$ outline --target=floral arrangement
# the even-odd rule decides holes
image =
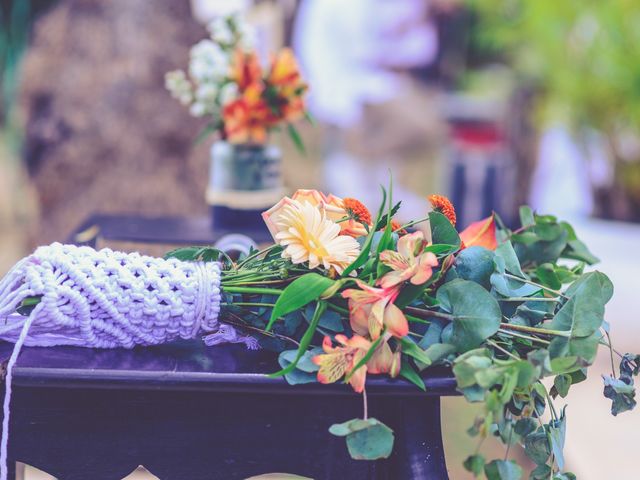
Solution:
[[[367,414],[366,381],[371,374],[399,377],[424,390],[422,372],[438,364],[451,367],[459,391],[470,402],[482,403],[483,409],[468,432],[479,439],[478,449],[463,464],[474,476],[510,480],[522,478],[523,468],[508,458],[509,446],[520,443],[536,466],[530,479],[572,479],[576,476],[564,471],[563,449],[566,423],[565,411],[557,408],[553,402],[566,396],[571,386],[584,380],[601,344],[611,350],[612,374],[604,378],[604,395],[611,400],[614,416],[635,406],[634,377],[640,372],[640,355],[620,354],[612,347],[604,309],[614,290],[605,274],[585,268],[597,261],[568,224],[548,215],[535,214],[528,206],[520,208],[521,227],[510,231],[495,214],[457,232],[455,208],[445,196],[429,196],[433,209],[425,217],[402,225],[393,218],[401,205],[393,203],[389,189],[375,217],[356,199],[340,198],[313,190],[299,190],[262,214],[275,243],[236,261],[209,247],[176,249],[167,255],[185,260],[216,260],[223,263],[221,320],[254,337],[262,347],[278,351],[281,370],[272,375],[285,377],[290,384],[346,382],[364,398],[364,417],[331,426],[329,432],[345,438],[351,456],[356,459],[386,458],[392,452],[394,436],[390,428]],[[479,451],[483,440],[489,436],[499,437],[508,450],[504,458],[487,461]],[[545,422],[541,415],[548,409],[551,418]],[[621,357],[617,372],[613,355]]]
[[[301,139],[292,123],[306,116],[304,97],[307,87],[301,76],[293,52],[287,48],[280,50],[263,69],[254,46],[255,34],[249,25],[236,15],[216,18],[208,27],[210,38],[202,40],[191,48],[188,74],[181,70],[169,71],[165,77],[166,87],[176,99],[189,108],[191,115],[198,117],[207,117],[210,121],[199,137],[217,131],[222,138],[232,143],[265,143],[269,131],[279,128],[281,124],[286,124],[289,133],[297,147],[302,149]]]

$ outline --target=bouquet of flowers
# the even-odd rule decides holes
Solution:
[[[290,49],[284,48],[272,57],[268,65],[263,69],[254,46],[254,33],[250,26],[237,15],[216,18],[209,26],[210,38],[202,40],[191,48],[188,74],[181,70],[169,71],[165,77],[166,87],[176,99],[189,108],[191,115],[198,117],[207,117],[209,121],[199,138],[213,132],[218,132],[221,138],[232,143],[265,143],[268,132],[284,124],[297,147],[302,149],[302,142],[292,122],[306,116],[304,97],[307,87],[300,74],[295,57]]]
[[[469,401],[484,406],[468,432],[479,439],[478,449],[463,465],[476,476],[484,475],[490,480],[520,480],[523,468],[508,458],[510,445],[523,444],[527,456],[537,465],[529,478],[563,480],[576,478],[564,470],[565,410],[556,408],[554,400],[566,396],[572,385],[584,380],[601,344],[611,352],[611,376],[604,376],[604,395],[611,400],[613,416],[636,407],[634,379],[640,371],[640,355],[618,353],[612,346],[604,309],[614,290],[605,274],[586,268],[597,261],[567,222],[521,207],[521,227],[510,231],[495,213],[457,232],[455,207],[442,195],[429,196],[433,209],[425,217],[401,225],[394,218],[401,205],[393,203],[390,186],[375,216],[358,200],[327,195],[314,190],[299,190],[262,214],[275,243],[236,260],[209,246],[175,249],[164,259],[59,244],[43,247],[17,264],[0,283],[0,338],[16,343],[7,367],[3,439],[7,438],[12,368],[23,345],[73,345],[106,348],[152,345],[205,334],[204,343],[243,342],[249,347],[279,351],[280,375],[292,384],[346,382],[363,398],[364,416],[328,428],[333,435],[344,436],[353,459],[387,458],[392,452],[394,437],[390,428],[368,414],[366,390],[369,375],[389,375],[424,390],[423,372],[437,365],[450,366],[459,391]],[[505,458],[486,461],[479,448],[487,436],[497,436],[507,447]],[[6,473],[6,447],[0,453],[0,465]],[[548,408],[549,420],[541,419]]]
[[[184,260],[217,260],[223,264],[221,320],[255,338],[262,347],[279,351],[280,370],[272,375],[283,376],[292,384],[346,382],[364,398],[364,417],[331,426],[330,433],[345,437],[351,456],[360,460],[387,457],[392,451],[393,433],[387,426],[367,415],[366,384],[368,375],[400,377],[425,390],[421,373],[436,365],[450,365],[459,390],[469,402],[479,402],[485,407],[468,432],[482,441],[487,436],[499,437],[505,445],[523,444],[527,455],[537,464],[530,479],[570,479],[576,476],[564,472],[565,412],[554,407],[554,398],[565,397],[573,384],[583,381],[600,345],[611,349],[612,375],[604,378],[605,396],[611,399],[613,415],[635,407],[634,377],[640,370],[640,356],[616,353],[611,344],[603,310],[614,289],[606,274],[585,269],[597,261],[568,224],[550,215],[538,215],[527,207],[520,208],[521,227],[509,230],[495,214],[457,232],[455,209],[445,196],[429,196],[434,209],[423,218],[401,225],[394,219],[399,207],[383,189],[384,199],[375,217],[359,200],[326,195],[314,190],[299,190],[262,214],[276,243],[236,261],[211,248],[180,248],[167,255]],[[479,452],[468,457],[464,466],[477,477],[484,473],[489,479],[517,479],[522,477],[522,468],[507,457],[488,462]],[[542,422],[542,414],[548,407],[551,420]],[[614,354],[620,356],[619,373],[613,363]]]

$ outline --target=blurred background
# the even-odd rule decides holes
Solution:
[[[403,202],[400,219],[422,217],[428,209],[426,194],[446,193],[458,208],[461,227],[496,210],[508,224],[515,221],[519,204],[528,203],[542,213],[552,213],[574,222],[577,232],[603,262],[598,266],[612,278],[617,290],[607,312],[617,350],[638,352],[640,296],[636,294],[640,263],[634,248],[640,241],[640,26],[640,2],[631,0],[259,0],[0,0],[0,273],[38,245],[66,239],[93,212],[205,217],[210,140],[193,143],[204,124],[174,101],[164,87],[164,72],[186,66],[191,45],[208,35],[204,26],[215,17],[240,8],[256,29],[261,53],[287,45],[293,47],[309,85],[309,109],[316,122],[299,126],[307,151],[303,156],[284,138],[271,138],[283,151],[285,184],[293,188],[313,188],[361,199],[373,210],[379,201],[378,187],[393,171],[395,196]],[[640,415],[636,412],[611,417],[597,372],[607,373],[607,353],[602,351],[590,380],[574,387],[568,398],[567,468],[585,480],[600,480],[615,471],[618,478],[637,478],[640,463],[634,455],[640,432]],[[475,415],[461,399],[445,399],[442,414],[451,479],[469,478],[459,466],[475,445],[465,434]],[[30,469],[26,478],[47,478]]]

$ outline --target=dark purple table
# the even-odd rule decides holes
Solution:
[[[118,480],[141,465],[163,480],[233,480],[270,472],[293,473],[317,479],[447,479],[441,436],[439,396],[452,394],[456,384],[447,370],[432,370],[425,378],[427,394],[404,381],[372,376],[368,382],[369,412],[392,427],[397,438],[394,453],[388,460],[372,462],[350,460],[343,439],[328,434],[329,425],[362,415],[362,400],[346,384],[289,386],[283,379],[271,379],[264,375],[278,368],[274,354],[266,351],[248,351],[241,345],[205,347],[199,340],[131,350],[95,350],[71,347],[24,348],[15,369],[9,452],[11,460],[30,464],[63,480]],[[13,345],[1,343],[0,356],[6,362]]]
[[[319,480],[335,479],[446,480],[447,476],[440,426],[440,395],[455,395],[455,381],[447,369],[429,369],[424,377],[426,394],[404,380],[372,376],[368,381],[369,413],[393,428],[396,439],[394,452],[388,460],[370,462],[350,460],[344,440],[328,434],[329,425],[362,415],[362,399],[344,384],[289,386],[284,379],[269,379],[266,374],[279,369],[274,352],[250,351],[239,345],[206,347],[198,340],[161,346],[126,350],[98,350],[69,347],[24,348],[14,369],[14,391],[9,442],[9,459],[30,464],[63,480],[119,480],[141,465],[163,480],[233,480],[270,472],[294,473]],[[143,218],[131,216],[96,215],[84,222],[77,232],[92,230],[102,239],[157,243],[210,244],[226,232],[211,232],[209,218]],[[0,342],[0,360],[5,366],[13,345]],[[243,230],[257,241],[267,240],[264,230]],[[89,234],[78,240],[76,233],[70,238],[76,243],[96,244]]]

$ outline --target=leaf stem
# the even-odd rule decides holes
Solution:
[[[559,302],[559,300],[555,298],[541,297],[509,297],[505,298],[500,298],[496,300],[503,302],[525,302],[529,301],[552,302]]]
[[[244,287],[228,286],[223,287],[223,292],[230,293],[237,293],[258,294],[275,295],[279,295],[284,291],[280,289],[263,288],[257,287]]]
[[[505,273],[501,274],[507,278],[508,278],[520,281],[537,287],[548,292],[552,293],[557,296],[560,296],[567,299],[569,298],[560,291],[552,289],[536,282],[513,275],[511,274]]]
[[[503,330],[505,329],[500,329],[499,332],[505,334],[515,337],[538,342],[545,345],[549,345],[550,343],[549,341],[535,337],[533,337],[517,333],[513,331]]]
[[[509,330],[513,330],[531,333],[543,335],[557,336],[569,338],[571,334],[567,331],[552,330],[526,326],[522,325],[518,325],[506,323],[501,323],[500,326],[501,328]]]

